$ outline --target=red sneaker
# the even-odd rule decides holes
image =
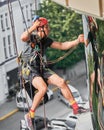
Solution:
[[[74,114],[78,114],[78,110],[79,108],[77,103],[76,102],[72,105],[73,113]]]
[[[73,110],[73,114],[76,114],[74,115],[79,114],[85,113],[89,111],[90,110],[83,107],[79,107],[77,103],[75,102],[72,106]]]

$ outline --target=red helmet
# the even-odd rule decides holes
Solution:
[[[40,25],[39,26],[41,27],[47,24],[48,24],[48,20],[47,19],[43,17],[39,17],[38,15],[35,15],[33,19],[33,23],[34,22],[37,20],[41,21],[40,22]]]
[[[39,18],[40,24],[39,26],[41,27],[47,24],[48,24],[48,20],[46,18],[42,17]]]

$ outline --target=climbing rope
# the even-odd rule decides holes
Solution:
[[[17,44],[16,41],[15,28],[13,16],[13,12],[11,2],[12,1],[8,0],[8,8],[10,19],[12,31],[13,39],[16,51],[17,57],[21,56],[18,54]],[[62,60],[67,56],[73,52],[76,48],[76,47],[72,49],[71,49],[68,51],[62,56],[57,59],[52,61],[49,61],[45,64],[53,64],[59,62],[61,60]],[[39,56],[40,60],[40,65],[41,75],[42,73],[42,69],[44,65],[44,62],[42,56],[42,47],[40,42],[40,48],[41,52],[39,54],[38,51],[33,55],[35,56],[31,57],[31,58],[35,59],[37,55]],[[25,89],[26,87],[25,85],[23,76],[21,72],[22,72],[21,67],[21,65],[19,61],[18,64],[19,71],[20,81],[20,85],[22,90],[24,87],[24,90],[27,90]],[[21,4],[20,0],[18,0],[18,1],[20,8],[22,16],[26,29],[28,33],[29,38],[30,36],[30,35],[28,31],[28,29],[24,15]],[[44,110],[44,122],[45,128],[47,128],[46,121],[46,115],[45,104],[43,100]],[[28,106],[28,112],[29,110],[29,104],[27,99],[27,95],[26,91],[25,92],[26,101]],[[35,4],[36,14],[37,12],[37,0],[35,0]],[[25,110],[25,104],[24,107],[24,115],[26,111]],[[31,88],[31,84],[30,86],[30,90],[32,90]],[[22,96],[23,98],[23,93]]]
[[[74,51],[77,47],[72,47],[74,48],[69,49],[64,55],[59,57],[60,58],[54,59],[56,60],[47,61],[46,65],[47,63],[47,65],[54,64],[64,59]]]
[[[20,55],[18,54],[17,43],[16,44],[15,25],[14,25],[14,19],[13,19],[13,10],[12,10],[12,5],[10,0],[8,0],[8,12],[9,12],[10,22],[11,23],[12,35],[13,37],[14,46],[16,51],[17,58]],[[21,90],[23,89],[23,87],[25,88],[24,83],[23,83],[23,78],[21,74],[21,66],[20,66],[20,62],[18,62],[18,73],[19,73],[19,77],[21,78],[19,80],[20,81],[19,84],[20,84]],[[24,102],[23,102],[23,105],[24,105],[24,115],[26,111],[25,111],[25,105]],[[22,93],[22,100],[25,101],[23,100],[23,94],[22,91],[21,92]],[[27,97],[27,95],[25,91],[25,97]],[[29,105],[28,105],[28,109],[29,109]],[[27,101],[27,104],[28,104],[28,101],[26,100]],[[20,2],[19,0],[18,1]],[[34,130],[32,129],[32,130]],[[25,20],[24,20],[25,21]],[[26,22],[25,22],[26,23]]]
[[[16,51],[17,57],[18,55],[18,53],[16,41],[15,28],[14,24],[13,13],[12,6],[10,0],[8,0],[8,8],[10,20],[12,32],[13,40]]]

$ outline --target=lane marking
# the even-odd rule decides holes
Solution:
[[[15,109],[13,110],[7,114],[1,117],[0,116],[0,121],[4,120],[9,117],[13,115],[14,114],[19,111],[19,109]],[[57,91],[58,87],[56,87],[52,89],[53,92]]]
[[[0,122],[1,121],[9,117],[19,111],[19,109],[15,109],[12,111],[0,118]]]

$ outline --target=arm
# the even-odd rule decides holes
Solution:
[[[37,29],[37,27],[40,23],[40,21],[38,20],[36,20],[31,27],[26,30],[26,31],[22,33],[21,38],[21,40],[25,42],[29,40],[30,34]]]
[[[63,50],[67,50],[73,47],[78,45],[79,43],[83,43],[84,41],[84,35],[82,34],[80,34],[76,40],[63,42],[64,43],[58,42],[53,42],[51,46],[53,48]]]

